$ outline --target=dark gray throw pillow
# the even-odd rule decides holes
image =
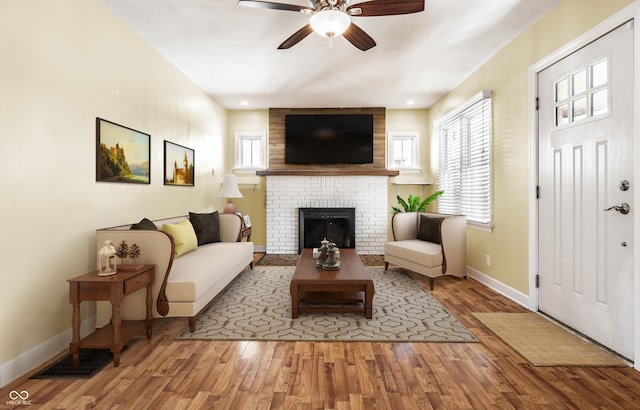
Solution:
[[[442,221],[446,218],[436,217],[430,217],[423,215],[421,215],[419,228],[417,236],[417,239],[440,244],[441,242],[441,237],[440,232]]]
[[[189,219],[195,231],[199,246],[205,244],[217,242],[220,242],[220,232],[218,211],[213,211],[215,212],[202,214],[189,212]]]
[[[157,226],[150,220],[146,218],[143,218],[139,223],[135,224],[133,224],[130,228],[130,230],[157,230]]]

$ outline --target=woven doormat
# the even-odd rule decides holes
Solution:
[[[535,313],[471,313],[474,317],[534,366],[574,366],[597,367],[628,366],[624,362],[596,345],[577,336],[549,320]]]
[[[108,349],[80,349],[80,362],[78,367],[73,365],[72,354],[70,353],[35,375],[30,377],[32,379],[50,379],[54,378],[69,379],[87,379],[91,377],[108,364],[112,362],[113,358],[112,352]]]

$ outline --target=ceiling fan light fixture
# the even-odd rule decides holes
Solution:
[[[312,15],[310,19],[310,24],[314,31],[326,37],[332,38],[342,35],[347,29],[351,23],[351,19],[349,15],[339,10],[331,9],[320,11]]]

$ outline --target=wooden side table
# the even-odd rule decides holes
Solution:
[[[251,226],[247,227],[243,227],[241,231],[241,236],[240,240],[242,241],[243,240],[241,239],[246,237],[248,242],[252,241],[251,240],[252,228]]]
[[[81,348],[109,348],[113,354],[114,367],[119,366],[120,353],[125,343],[146,327],[146,338],[151,339],[153,322],[152,309],[152,288],[154,280],[155,265],[145,265],[140,269],[119,271],[113,276],[98,276],[98,271],[91,272],[68,280],[69,284],[69,299],[73,306],[72,324],[73,328],[73,337],[69,347],[73,357],[74,366],[79,366],[79,352]],[[110,324],[98,330],[84,339],[80,340],[80,305],[81,301],[110,301],[112,305],[112,318]],[[144,321],[121,321],[120,304],[125,297],[144,287],[148,288],[146,294],[146,317]]]

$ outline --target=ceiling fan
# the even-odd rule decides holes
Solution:
[[[311,16],[309,23],[296,32],[282,43],[277,49],[287,49],[295,45],[314,31],[326,37],[332,38],[342,35],[357,48],[364,51],[376,46],[376,42],[365,32],[351,21],[351,16],[365,17],[398,15],[416,13],[424,10],[424,0],[370,0],[351,5],[351,0],[308,0],[309,6],[294,5],[260,0],[239,0],[238,4],[242,6],[278,10],[301,12]]]

